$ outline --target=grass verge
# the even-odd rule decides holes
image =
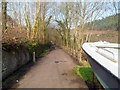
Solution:
[[[38,56],[42,57],[45,56],[49,53],[49,49],[45,50]]]
[[[92,70],[90,66],[86,65],[87,66],[75,66],[76,74],[82,78],[84,80],[90,85],[91,85],[92,81]],[[94,84],[95,82],[95,87],[97,87],[97,78],[95,76],[95,81]]]

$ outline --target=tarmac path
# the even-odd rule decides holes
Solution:
[[[76,66],[76,64],[72,58],[61,49],[60,49],[56,47],[56,49],[51,51],[49,54],[44,57],[39,59],[36,63],[36,65],[31,67],[30,71],[25,74],[20,80],[17,84],[17,87],[15,88],[88,88],[85,82],[80,77],[75,74],[74,66]]]

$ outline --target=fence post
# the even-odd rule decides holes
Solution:
[[[33,62],[36,62],[35,57],[35,52],[33,52]]]
[[[100,90],[104,90],[101,84],[97,78],[98,85],[98,89]]]
[[[94,88],[94,72],[92,72],[92,88]]]

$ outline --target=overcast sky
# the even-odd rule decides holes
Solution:
[[[22,21],[23,19],[22,24],[25,25],[24,16],[24,2],[22,2],[19,4],[16,2],[10,2],[10,0],[9,1],[9,2],[7,6],[8,11],[7,12],[8,16],[9,14],[14,20],[15,17],[13,12],[14,11],[10,9],[14,7],[14,10],[18,13],[19,13],[19,9],[21,13],[22,11],[22,16],[21,14],[22,18]],[[117,12],[115,12],[115,8],[113,7],[114,6],[108,3],[110,2],[106,2],[107,6],[111,8],[114,8],[109,10],[108,10],[105,12],[98,18],[96,19],[101,19],[106,17],[109,16],[113,15]],[[60,7],[58,6],[62,3],[60,2],[56,2],[58,3],[52,2],[51,3],[49,6],[50,8],[47,12],[46,17],[48,17],[52,15],[54,13],[55,13],[54,9],[56,9],[56,6]],[[33,3],[35,2],[31,2],[30,4],[29,2],[31,9],[32,13],[31,11],[31,18],[34,17],[34,10],[33,6],[34,8]],[[64,17],[60,12],[57,16],[58,20],[59,19]],[[55,17],[53,15],[52,22],[53,23],[55,23],[52,25],[56,26],[56,23],[54,21]],[[117,8],[116,6],[117,10],[119,7],[118,6],[118,2],[116,2],[116,3]],[[33,20],[31,20],[31,23],[33,23]],[[10,4],[13,3],[15,4]],[[1,12],[1,7],[0,10]]]

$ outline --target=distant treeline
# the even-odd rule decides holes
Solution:
[[[87,23],[86,26],[88,26],[90,30],[120,30],[120,14],[115,15],[109,16],[108,17],[98,20],[96,20],[91,23]]]

